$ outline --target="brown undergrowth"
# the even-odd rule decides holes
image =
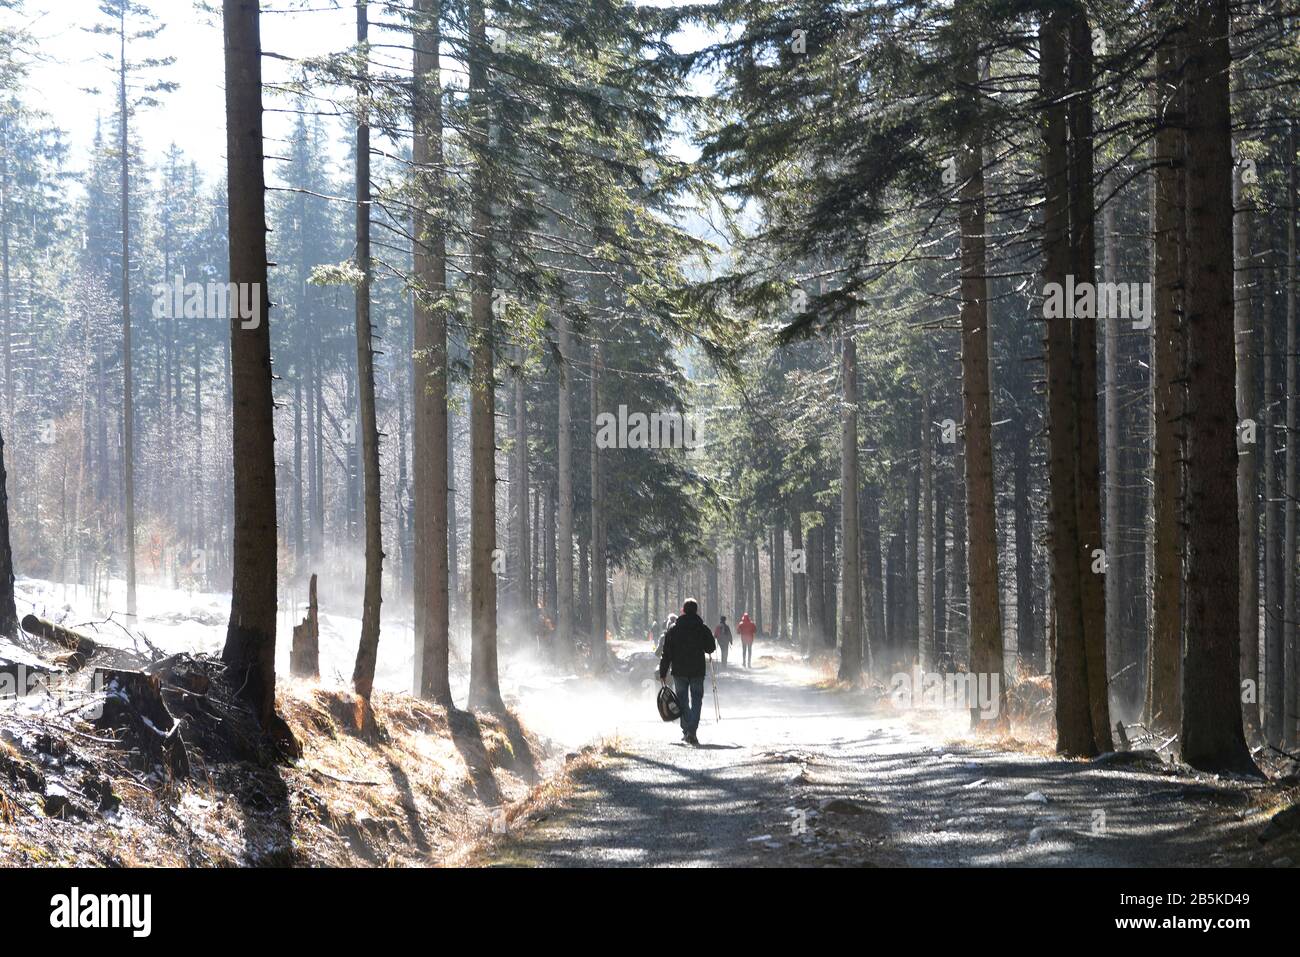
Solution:
[[[472,714],[406,696],[375,691],[369,709],[350,691],[289,679],[280,684],[277,707],[302,746],[302,758],[288,763],[232,732],[240,716],[186,716],[180,730],[189,754],[189,776],[175,777],[163,767],[142,762],[125,737],[78,719],[76,713],[29,715],[0,708],[0,866],[434,866],[463,859],[503,815],[508,821],[547,801],[547,781],[563,760],[510,714]]]

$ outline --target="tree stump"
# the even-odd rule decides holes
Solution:
[[[299,624],[294,626],[290,655],[291,674],[297,677],[319,678],[319,636],[317,590],[317,575],[312,573],[309,584],[309,605],[307,617]]]
[[[101,728],[125,729],[148,763],[165,765],[176,778],[187,777],[189,772],[188,757],[180,731],[181,727],[167,707],[162,697],[160,676],[142,672],[99,668],[95,673],[95,687],[102,687],[105,693],[104,708],[94,724]]]

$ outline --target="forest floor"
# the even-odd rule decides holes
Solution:
[[[503,688],[510,711],[485,715],[437,705],[389,690],[411,674],[410,645],[397,621],[381,649],[381,683],[367,712],[340,676],[355,653],[358,621],[334,615],[322,616],[322,680],[277,679],[277,706],[303,751],[295,761],[276,754],[226,683],[219,660],[228,596],[151,589],[143,594],[151,609],[129,628],[93,612],[68,589],[40,581],[21,580],[19,610],[55,619],[92,638],[97,648],[84,667],[74,670],[60,647],[28,635],[0,642],[0,866],[424,866],[457,863],[489,835],[506,829],[563,793],[567,772],[594,758],[598,748],[580,746],[587,736],[569,728],[564,707],[548,708],[550,738],[520,723],[520,681],[531,681],[541,692],[560,682],[525,654],[503,668]],[[178,717],[188,765],[184,774],[158,760],[146,723],[115,721],[105,707],[116,695],[93,688],[93,676],[103,668],[156,672],[169,715],[149,714],[153,726],[165,729]],[[458,654],[453,662],[458,700],[464,701],[465,663]],[[32,691],[12,693],[34,674],[44,678]]]
[[[1136,752],[1089,761],[1062,761],[1030,723],[1015,729],[1019,739],[973,740],[964,713],[896,709],[879,688],[846,689],[783,646],[759,643],[755,668],[718,672],[720,721],[714,721],[714,694],[706,690],[700,748],[687,747],[654,710],[656,660],[648,643],[613,642],[615,656],[602,677],[555,673],[524,647],[502,653],[500,680],[509,712],[494,716],[441,707],[389,690],[410,679],[410,647],[399,620],[381,651],[381,682],[367,714],[341,678],[355,652],[355,618],[323,617],[321,681],[280,678],[277,705],[302,747],[301,758],[285,762],[269,752],[219,674],[223,597],[158,592],[152,614],[128,630],[73,601],[50,601],[58,586],[23,580],[21,608],[80,627],[100,645],[78,680],[100,668],[163,669],[162,698],[183,723],[189,773],[173,774],[141,750],[141,729],[105,723],[84,710],[105,698],[67,681],[54,694],[0,705],[0,866],[265,865],[531,866],[692,865],[907,866],[958,865],[1215,865],[1292,866],[1300,860],[1300,828],[1261,843],[1272,817],[1300,797],[1297,786],[1202,775]],[[0,646],[0,659],[60,671],[58,649],[34,640]],[[453,655],[453,689],[463,702],[467,661]],[[1022,709],[1031,718],[1041,698]]]
[[[101,728],[62,709],[0,708],[0,866],[424,866],[453,863],[491,833],[528,814],[563,789],[565,767],[580,767],[595,749],[564,754],[523,727],[513,714],[478,715],[376,690],[369,713],[353,693],[307,680],[281,680],[277,705],[303,750],[297,761],[280,760],[252,735],[248,718],[234,713],[230,695],[209,690],[196,714],[185,715],[182,732],[188,757],[188,775],[180,776],[141,756],[139,741],[130,728]],[[175,706],[170,679],[164,677],[164,697]]]
[[[652,704],[653,677],[638,682],[644,693],[638,718],[620,720],[616,740],[574,774],[565,797],[538,822],[495,841],[475,859],[480,863],[514,866],[1262,866],[1296,866],[1300,861],[1300,834],[1295,830],[1262,844],[1258,837],[1273,815],[1296,800],[1297,788],[1204,774],[1149,758],[1110,755],[1091,761],[1056,759],[1048,742],[980,742],[963,735],[964,715],[897,710],[877,693],[846,690],[779,650],[775,656],[757,655],[753,669],[731,668],[717,676],[722,720],[715,721],[713,693],[707,686],[698,749],[680,742],[678,726],[659,721]],[[653,657],[637,651],[623,664],[635,675],[652,675]]]

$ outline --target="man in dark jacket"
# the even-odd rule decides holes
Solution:
[[[670,666],[674,678],[675,692],[682,708],[681,723],[684,741],[692,745],[699,745],[696,733],[701,715],[706,667],[705,656],[712,654],[716,647],[713,635],[698,613],[698,604],[693,598],[683,603],[681,615],[665,635],[660,667],[661,682],[666,684]]]

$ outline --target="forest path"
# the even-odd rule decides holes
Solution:
[[[620,720],[608,756],[574,773],[572,792],[538,822],[515,832],[488,852],[490,863],[529,866],[887,866],[1062,865],[1085,866],[1270,864],[1290,852],[1277,844],[1262,849],[1254,837],[1268,816],[1248,784],[1151,765],[1069,761],[960,741],[961,716],[902,714],[863,695],[815,687],[816,673],[800,663],[759,657],[755,669],[718,672],[723,721],[715,723],[713,693],[707,682],[699,749],[680,743],[678,728],[654,717],[651,682],[644,682],[638,708],[628,720]]]

